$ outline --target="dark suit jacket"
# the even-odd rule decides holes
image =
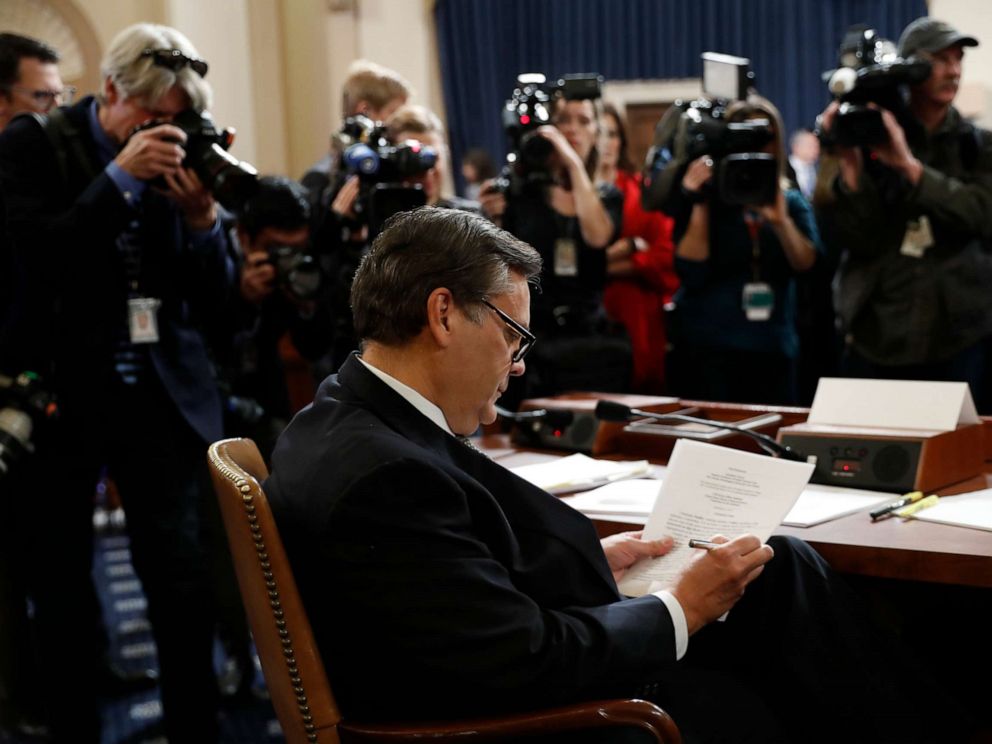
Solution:
[[[84,426],[103,419],[112,380],[115,345],[126,323],[127,279],[115,241],[136,215],[98,161],[87,114],[92,98],[64,110],[92,162],[89,169],[77,161],[69,147],[64,178],[52,143],[34,117],[17,117],[0,135],[0,184],[6,200],[8,237],[17,276],[10,313],[0,334],[0,361],[12,372],[31,369],[42,374],[59,395],[63,423]],[[142,201],[142,293],[163,301],[158,313],[160,342],[148,346],[152,366],[180,412],[206,442],[222,437],[220,402],[200,326],[221,314],[233,286],[234,272],[224,236],[196,248],[191,244],[179,212],[165,197],[148,188]]]
[[[592,525],[585,517],[442,431],[353,358],[321,385],[314,403],[293,419],[273,454],[273,474],[265,485],[337,697],[348,715],[372,718],[454,716],[540,706],[599,695],[629,692],[664,675],[665,666],[674,664],[674,632],[667,608],[655,597],[621,600]]]

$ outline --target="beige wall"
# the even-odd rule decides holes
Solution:
[[[950,23],[960,31],[973,36],[980,42],[980,47],[967,49],[962,78],[962,84],[956,103],[965,115],[974,116],[979,124],[992,129],[992,3],[969,0],[929,0],[929,15]]]
[[[214,117],[221,126],[234,126],[238,131],[234,154],[257,165],[262,173],[284,173],[296,177],[326,152],[329,134],[341,123],[340,86],[352,61],[362,57],[398,69],[416,88],[416,101],[434,109],[445,118],[432,19],[433,0],[57,0],[74,8],[89,22],[103,49],[122,28],[139,21],[167,23],[186,33],[211,65],[209,79],[215,91]],[[992,127],[992,4],[970,0],[930,0],[930,12],[985,42],[980,48],[968,51],[959,103],[963,111]]]

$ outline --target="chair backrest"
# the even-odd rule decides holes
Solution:
[[[341,718],[269,504],[260,484],[269,474],[254,442],[249,439],[228,439],[211,444],[208,451],[209,466],[220,507],[244,604],[274,708],[288,744],[339,744],[338,728]]]

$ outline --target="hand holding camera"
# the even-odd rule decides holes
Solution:
[[[240,284],[240,292],[243,299],[247,302],[253,304],[259,304],[271,294],[275,287],[275,269],[267,253],[259,251],[247,255],[241,271]]]
[[[682,186],[685,191],[691,194],[702,194],[703,191],[707,184],[711,182],[713,175],[714,161],[707,153],[694,160],[690,163],[682,180]]]
[[[186,155],[183,145],[187,142],[187,134],[174,125],[162,123],[136,132],[130,137],[114,160],[125,172],[141,180],[149,180],[163,175],[175,173],[180,167]]]
[[[194,170],[180,167],[173,173],[165,173],[163,177],[168,188],[167,196],[179,206],[189,228],[195,231],[206,231],[212,227],[217,217],[217,205],[210,191],[206,189]]]

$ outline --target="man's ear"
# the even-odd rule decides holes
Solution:
[[[105,78],[103,86],[103,97],[107,105],[111,105],[115,104],[120,96],[116,86],[114,83],[112,78],[108,76]]]
[[[447,348],[452,341],[455,320],[455,306],[451,292],[447,288],[439,287],[430,294],[427,301],[427,329],[437,345],[441,348]]]

